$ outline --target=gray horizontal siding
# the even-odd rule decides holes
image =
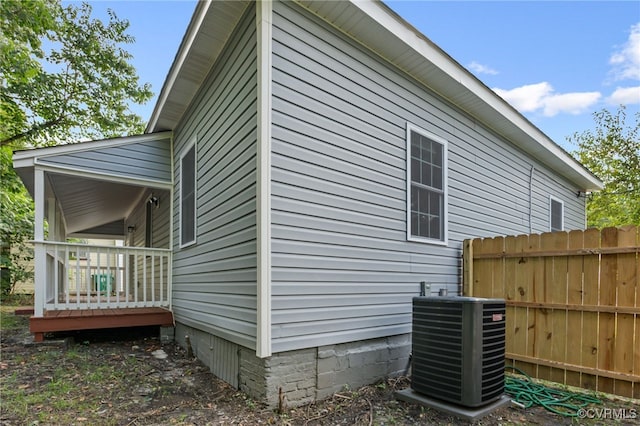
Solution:
[[[410,299],[419,293],[419,281],[432,282],[432,292],[444,287],[455,293],[459,290],[460,249],[463,238],[529,232],[529,174],[532,164],[536,169],[533,182],[533,231],[548,229],[548,194],[565,200],[566,227],[583,227],[578,218],[585,202],[573,196],[571,185],[442,99],[293,3],[274,3],[273,35],[272,230],[272,343],[274,352],[410,332]],[[408,121],[449,141],[449,247],[406,241],[405,136]]]
[[[138,247],[144,247],[146,240],[146,215],[147,201],[152,194],[158,199],[158,208],[153,207],[151,215],[152,223],[151,229],[152,233],[151,241],[154,248],[170,248],[169,241],[170,243],[170,192],[165,190],[147,190],[141,198],[139,203],[125,220],[126,225],[134,227],[134,231],[130,233],[122,230],[128,239],[127,244]]]
[[[248,10],[229,40],[224,52],[202,86],[198,95],[175,131],[175,196],[173,278],[173,305],[176,321],[246,347],[255,348],[256,324],[256,125],[256,57],[255,10]],[[197,139],[197,212],[196,245],[179,249],[180,153],[193,139]]]
[[[171,139],[153,141],[134,143],[120,146],[46,157],[41,159],[41,163],[67,167],[71,167],[75,170],[83,170],[117,176],[157,180],[171,183]]]
[[[550,228],[549,216],[550,202],[549,197],[552,196],[564,202],[564,224],[565,230],[583,229],[586,225],[585,220],[585,206],[586,200],[584,196],[578,197],[577,189],[572,185],[567,182],[561,181],[549,173],[549,171],[544,169],[534,171],[534,219],[534,232],[548,232]]]
[[[152,194],[158,198],[159,207],[153,209],[152,216],[153,223],[152,230],[152,246],[158,248],[170,248],[170,239],[171,219],[170,198],[171,196],[170,191],[156,191]]]

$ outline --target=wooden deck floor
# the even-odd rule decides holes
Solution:
[[[162,308],[123,308],[119,309],[98,309],[76,310],[46,311],[43,317],[30,317],[30,330],[34,335],[35,341],[42,341],[45,333],[95,329],[118,328],[145,326],[174,326],[173,314],[170,310]]]

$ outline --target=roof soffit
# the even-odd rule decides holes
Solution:
[[[173,130],[180,120],[203,82],[220,55],[229,38],[250,2],[246,1],[202,1],[198,3],[180,46],[165,80],[147,127],[146,132],[155,132],[165,130]]]

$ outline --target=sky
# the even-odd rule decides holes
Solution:
[[[594,127],[593,113],[605,108],[615,112],[620,104],[626,105],[628,116],[640,110],[640,1],[384,1],[388,6],[521,112],[524,116],[556,142],[569,151],[575,150],[576,146],[567,142],[567,137]],[[127,47],[134,57],[133,64],[137,69],[141,82],[150,82],[156,96],[144,106],[133,106],[132,110],[148,121],[156,100],[194,10],[196,2],[189,0],[157,1],[93,0],[92,4],[96,17],[105,17],[108,7],[120,18],[130,21],[129,33],[135,37],[136,43]]]

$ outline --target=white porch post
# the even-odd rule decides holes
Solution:
[[[43,169],[35,168],[34,173],[34,197],[35,209],[34,232],[35,247],[34,254],[34,317],[42,317],[44,312],[44,307],[46,295],[46,249],[43,243],[44,239],[45,182]]]

